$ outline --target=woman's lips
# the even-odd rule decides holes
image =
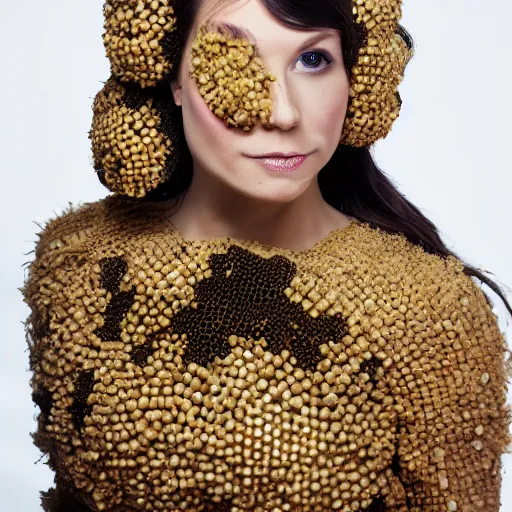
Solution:
[[[301,166],[306,159],[308,155],[298,155],[300,156],[288,157],[266,157],[252,158],[257,161],[258,161],[265,167],[270,170],[281,172],[290,172],[295,170]]]

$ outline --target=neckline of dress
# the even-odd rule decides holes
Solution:
[[[328,241],[334,238],[347,235],[353,231],[357,226],[363,225],[361,221],[351,216],[347,226],[335,228],[329,232],[326,236],[317,241],[313,246],[307,249],[298,250],[283,248],[263,243],[257,240],[251,240],[230,236],[215,237],[191,240],[185,237],[168,217],[166,221],[172,229],[175,236],[184,243],[189,244],[195,244],[204,245],[211,244],[215,245],[220,244],[224,244],[237,243],[246,247],[253,246],[268,251],[277,251],[294,255],[304,255],[316,251]]]

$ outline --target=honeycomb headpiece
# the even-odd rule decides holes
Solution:
[[[181,128],[173,125],[173,103],[171,94],[162,95],[161,87],[181,57],[176,32],[178,22],[173,6],[178,0],[106,0],[104,7],[105,23],[104,43],[111,66],[112,75],[96,98],[93,106],[94,116],[91,132],[94,166],[102,182],[113,192],[140,198],[168,179],[176,166]],[[399,23],[401,16],[401,0],[353,0],[353,20],[365,30],[366,37],[352,71],[348,106],[343,129],[340,135],[340,144],[356,147],[366,147],[387,136],[395,119],[399,116],[401,101],[397,89],[403,78],[405,68],[413,54],[413,50]],[[258,122],[267,125],[273,110],[269,84],[277,79],[267,71],[255,45],[245,39],[201,26],[192,47],[190,76],[195,79],[201,95],[211,110],[229,126],[249,132]]]

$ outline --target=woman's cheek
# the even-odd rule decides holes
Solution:
[[[347,80],[346,87],[339,87],[340,80],[339,79],[335,87],[326,87],[324,91],[318,96],[322,98],[322,104],[317,106],[316,113],[318,121],[318,128],[332,137],[338,140],[333,141],[337,143],[341,135],[348,105],[349,89],[349,85]],[[320,116],[318,117],[319,112]]]
[[[198,91],[194,89],[196,85],[191,83],[188,90],[189,92],[188,96],[190,117],[189,117],[187,138],[195,147],[196,151],[203,152],[207,149],[214,152],[218,156],[223,155],[226,157],[233,152],[233,145],[237,135],[244,136],[238,133],[238,130],[227,126],[224,121],[214,114],[209,108]]]
[[[187,90],[189,94],[187,96],[189,108],[184,109],[189,113],[188,120],[188,130],[187,137],[194,141],[196,146],[201,146],[198,149],[204,150],[206,147],[218,145],[221,133],[226,128],[221,120],[211,112],[198,91],[194,90],[195,84],[192,82]]]
[[[329,133],[331,136],[336,138],[338,143],[341,134],[346,113],[347,106],[347,102],[339,102],[339,99],[336,105],[333,101],[326,109],[322,121],[324,124],[325,133]]]

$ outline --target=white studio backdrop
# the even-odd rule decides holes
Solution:
[[[40,511],[39,491],[51,487],[54,478],[32,443],[29,433],[35,430],[37,408],[32,404],[28,367],[28,356],[22,323],[29,313],[19,291],[25,275],[23,264],[33,258],[32,250],[36,239],[37,225],[62,212],[69,202],[74,204],[100,199],[108,194],[94,174],[88,137],[92,114],[92,100],[110,73],[102,42],[103,24],[103,0],[69,1],[62,0],[10,2],[2,0],[2,28],[0,38],[3,55],[0,112],[0,141],[2,160],[1,238],[3,248],[0,303],[7,328],[1,341],[2,367],[0,374],[1,447],[0,478],[1,511],[9,512]],[[403,104],[401,115],[389,136],[375,146],[376,161],[406,196],[435,223],[448,246],[468,262],[492,272],[499,282],[512,287],[510,189],[512,184],[510,159],[512,104],[509,100],[511,79],[510,58],[512,51],[509,22],[512,17],[512,4],[505,0],[496,0],[490,8],[479,0],[432,0],[425,2],[405,0],[402,23],[416,41],[416,51],[400,87]],[[503,456],[502,512],[512,510],[512,454]],[[487,286],[483,286],[493,300],[503,330],[507,332],[508,344],[512,345],[512,331],[503,304]]]

